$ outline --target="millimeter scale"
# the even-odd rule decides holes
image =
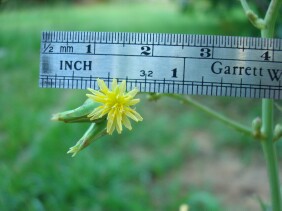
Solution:
[[[253,98],[263,98],[282,99],[282,39],[205,35],[146,33],[109,32],[79,32],[49,31],[42,33],[40,63],[39,87],[46,88],[85,89],[90,88],[99,89],[96,79],[101,78],[110,86],[113,79],[126,81],[127,91],[137,87],[140,92],[222,96]]]

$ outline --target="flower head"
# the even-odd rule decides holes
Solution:
[[[85,95],[94,101],[102,104],[93,110],[88,116],[91,121],[102,118],[103,116],[107,115],[107,133],[112,134],[116,128],[118,133],[122,133],[122,125],[123,125],[130,130],[132,129],[129,119],[130,118],[137,122],[143,120],[139,113],[134,110],[131,106],[133,106],[138,103],[141,99],[133,99],[138,92],[138,89],[136,88],[126,93],[126,83],[124,79],[119,86],[117,80],[113,78],[112,86],[112,90],[108,89],[108,88],[102,79],[97,79],[98,85],[101,90],[97,91],[92,89],[87,89],[93,94],[87,94]]]

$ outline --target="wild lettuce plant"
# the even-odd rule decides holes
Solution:
[[[99,91],[88,89],[93,94],[87,94],[88,99],[83,105],[76,109],[55,114],[51,120],[63,121],[67,123],[82,122],[89,122],[90,126],[82,138],[77,143],[74,147],[71,147],[68,153],[76,154],[91,143],[102,136],[112,134],[115,130],[120,134],[124,126],[130,130],[132,129],[129,118],[135,121],[142,121],[140,114],[133,108],[140,100],[134,98],[138,91],[136,88],[126,93],[126,85],[124,80],[120,84],[114,79],[112,83],[112,90],[110,90],[102,80],[97,79],[100,89]],[[282,126],[278,124],[274,127],[274,100],[270,99],[262,99],[262,112],[261,116],[254,119],[251,126],[245,126],[197,102],[188,96],[169,94],[151,94],[149,98],[156,100],[162,97],[169,97],[181,102],[185,105],[193,106],[240,132],[252,137],[254,140],[258,140],[261,144],[266,162],[267,169],[271,194],[271,211],[282,211],[280,187],[276,144],[282,135]],[[264,18],[261,18],[253,11],[245,0],[240,0],[246,15],[252,24],[261,31],[261,37],[266,38],[273,38],[275,29],[275,25],[282,2],[282,0],[271,0]],[[267,205],[261,201],[262,210],[269,210]]]

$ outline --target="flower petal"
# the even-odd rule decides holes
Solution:
[[[108,114],[107,117],[108,122],[107,127],[107,129],[111,130],[110,129],[114,123],[115,119],[115,111],[116,113],[115,109],[111,109]]]
[[[98,78],[97,81],[99,87],[102,92],[106,94],[107,92],[108,94],[109,90],[104,81]]]
[[[143,119],[139,113],[132,109],[133,108],[128,107],[125,112],[126,115],[132,119],[137,122],[140,121],[144,120]]]
[[[134,96],[138,93],[138,89],[136,88],[134,88],[134,89],[127,93],[126,96],[127,98],[127,96],[131,98],[136,97]]]
[[[112,84],[112,91],[115,91],[118,86],[117,81],[116,79],[113,79]]]
[[[123,115],[122,120],[122,124],[123,122],[124,126],[130,130],[132,129],[131,123],[130,122],[126,115]]]
[[[119,88],[119,94],[122,95],[123,95],[126,90],[126,82],[127,81],[123,80],[120,85]]]
[[[127,106],[131,106],[136,104],[140,102],[140,99],[133,99],[128,101],[124,104]]]
[[[132,109],[132,111],[130,112],[134,113],[132,114],[136,116],[134,117],[137,117],[138,121],[142,121],[143,119],[139,113]]]
[[[117,112],[116,117],[116,128],[119,134],[122,132],[122,116],[120,112]]]

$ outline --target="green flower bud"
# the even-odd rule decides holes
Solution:
[[[56,121],[62,121],[66,123],[87,122],[92,122],[89,117],[87,117],[95,108],[99,106],[100,105],[92,100],[88,99],[81,105],[81,106],[75,109],[55,114],[52,116],[51,120]],[[95,122],[97,122],[96,120]]]
[[[75,146],[71,147],[67,153],[72,153],[72,157],[73,157],[79,152],[83,149],[87,147],[87,146],[101,137],[107,134],[106,126],[107,124],[107,120],[104,119],[104,120],[99,123],[92,123],[81,139],[77,142]]]
[[[265,29],[266,25],[264,20],[258,17],[253,11],[249,10],[246,13],[247,16],[250,21],[253,25],[259,29]]]
[[[282,137],[282,126],[279,124],[277,124],[274,129],[274,133],[273,140],[276,141]]]
[[[262,123],[261,118],[258,117],[256,118],[252,121],[252,126],[253,136],[257,138],[259,138],[261,135],[261,131]]]

